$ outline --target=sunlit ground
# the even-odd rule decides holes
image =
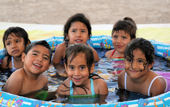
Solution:
[[[141,37],[145,38],[149,40],[154,40],[159,41],[165,43],[170,43],[170,28],[156,28],[148,27],[146,28],[139,28],[137,31],[137,37]],[[52,31],[36,30],[30,30],[32,31],[27,31],[29,35],[30,40],[35,40],[46,39],[50,37],[57,36],[63,36],[63,31],[58,31],[52,30]],[[111,30],[94,30],[96,31],[92,31],[92,35],[111,35]],[[5,30],[0,30],[0,49],[4,48],[3,47],[2,38]]]

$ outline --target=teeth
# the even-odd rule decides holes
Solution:
[[[41,67],[41,65],[39,64],[33,64],[39,67]]]

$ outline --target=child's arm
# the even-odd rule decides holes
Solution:
[[[118,86],[120,89],[124,89],[124,79],[125,71],[121,72],[118,76]]]
[[[60,44],[56,47],[55,53],[53,57],[53,61],[52,59],[53,64],[57,71],[63,71],[64,70],[65,72],[64,66],[65,65],[60,63],[65,53],[65,50],[66,48],[64,43]]]
[[[19,74],[20,71],[19,70],[21,69],[18,70],[13,73],[12,74],[8,79],[5,85],[2,90],[13,94],[19,95],[21,91],[23,83],[23,76],[22,76],[20,72]]]

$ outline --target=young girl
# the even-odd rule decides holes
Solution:
[[[86,45],[82,44],[75,44],[70,46],[66,49],[65,56],[65,64],[64,64],[68,77],[58,88],[57,90],[57,94],[62,95],[77,96],[75,95],[82,96],[89,96],[102,95],[106,95],[108,94],[108,90],[106,82],[98,76],[92,74],[94,70],[94,58],[92,49]]]
[[[30,40],[29,40],[27,32],[22,28],[20,27],[11,27],[7,29],[4,34],[3,39],[4,48],[6,49],[6,55],[4,59],[3,58],[2,67],[4,69],[10,69],[11,72],[13,72],[17,69],[21,68],[23,65],[22,61],[21,60],[21,56],[24,51],[26,47],[30,42]]]
[[[132,40],[132,42],[128,44],[128,45],[125,51],[125,71],[121,73],[118,77],[118,84],[119,88],[134,92],[140,93],[144,95],[151,96],[155,96],[165,92],[166,87],[166,83],[165,79],[161,76],[158,75],[152,71],[151,70],[152,66],[153,68],[154,58],[154,49],[152,45],[149,41],[142,38],[137,38],[139,39]]]
[[[64,26],[64,42],[60,44],[56,47],[56,49],[53,59],[53,64],[58,72],[59,72],[58,74],[62,76],[66,76],[66,73],[62,73],[61,71],[65,72],[64,68],[63,59],[65,55],[65,50],[70,44],[74,44],[79,43],[86,44],[87,46],[87,40],[90,39],[91,33],[91,26],[89,21],[83,14],[79,13],[77,14],[76,14],[69,18]],[[99,61],[99,58],[97,53],[93,48],[88,45],[93,50],[94,58],[95,62]]]
[[[106,52],[105,56],[108,58],[124,58],[124,52],[127,45],[132,39],[136,38],[136,32],[137,28],[135,22],[133,21],[134,20],[128,17],[126,17],[122,20],[119,20],[114,26],[112,30],[112,41],[114,48],[114,49],[107,52]]]
[[[38,93],[41,94],[43,93],[40,93],[44,90],[48,90],[48,86],[47,85],[48,81],[47,77],[42,74],[42,73],[48,69],[51,61],[51,53],[52,55],[51,49],[47,42],[45,41],[37,41],[39,42],[35,42],[29,45],[28,46],[22,56],[22,61],[24,62],[23,67],[15,71],[8,79],[4,87],[3,86],[3,91],[22,96],[33,98],[39,98]],[[45,96],[41,96],[42,98],[40,99],[44,99],[44,97],[46,97],[47,94],[45,94]]]

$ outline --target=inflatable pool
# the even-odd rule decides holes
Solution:
[[[120,102],[103,104],[102,105],[98,104],[70,104],[56,103],[49,101],[44,101],[27,98],[20,96],[15,95],[1,91],[0,92],[0,107],[61,107],[66,106],[70,107],[74,106],[77,107],[79,106],[84,107],[88,106],[89,107],[146,107],[170,107],[170,93],[169,91],[163,94],[153,97],[145,99],[141,99],[129,101]],[[90,41],[88,41],[89,44],[95,48],[106,49],[110,49],[114,48],[112,45],[112,41],[110,36],[102,35],[98,35],[100,36],[92,36]],[[151,40],[151,42],[155,48],[155,54],[161,57],[165,58],[169,58],[170,54],[170,44],[161,43],[156,41]],[[53,50],[55,50],[55,47],[59,44],[63,42],[63,37],[52,37],[46,40],[50,45]],[[170,72],[161,72],[159,73],[163,76],[167,76],[165,77],[170,80]],[[0,50],[0,58],[1,60],[4,56],[4,49]],[[170,82],[167,83],[170,84]]]

